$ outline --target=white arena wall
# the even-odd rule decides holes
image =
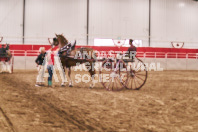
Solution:
[[[138,47],[137,50],[137,57],[142,59],[148,66],[148,68],[152,67],[152,65],[158,66],[158,64],[160,68],[163,68],[163,70],[198,70],[198,49],[194,49],[176,48],[162,48],[142,47]],[[14,57],[14,69],[36,69],[36,67],[35,60],[39,53],[39,48],[44,46],[47,51],[50,47],[50,45],[18,45],[14,44],[16,45],[10,45],[11,52]],[[84,47],[88,47],[94,49],[99,57],[101,58],[105,58],[111,54],[113,53],[114,55],[118,53],[119,52],[126,52],[128,49],[128,47],[105,46],[82,46],[76,45],[76,48]]]
[[[139,58],[142,59],[148,66],[148,71],[149,69],[153,70],[152,67],[153,64],[155,64],[155,66],[160,65],[160,69],[162,68],[164,69],[162,70],[198,70],[198,58],[196,59],[190,59],[172,58]],[[33,57],[27,56],[28,57],[22,56],[15,56],[14,59],[14,67],[15,71],[17,69],[28,70],[32,70],[37,68],[35,62],[36,57],[34,55]],[[155,69],[158,70],[159,70],[159,69]]]
[[[171,42],[174,41],[185,42],[184,48],[198,48],[197,44],[198,40],[197,33],[198,35],[198,14],[197,16],[198,8],[198,2],[191,0],[151,0],[150,33],[151,33],[149,37],[149,0],[89,0],[89,14],[87,15],[87,0],[25,0],[25,18],[23,15],[23,0],[0,0],[0,10],[1,14],[0,21],[0,36],[4,37],[3,43],[15,43],[22,44],[24,39],[24,44],[47,44],[47,37],[54,37],[55,33],[64,34],[70,41],[77,40],[78,44],[85,45],[87,44],[87,36],[89,41],[88,45],[93,45],[94,39],[97,38],[116,38],[120,37],[124,39],[131,38],[141,40],[143,41],[143,47],[147,47],[149,38],[151,41],[151,47],[171,47]],[[23,26],[24,28],[24,37],[23,34]],[[87,16],[89,19],[87,23]],[[23,24],[23,17],[25,19]],[[88,33],[86,32],[88,27]]]

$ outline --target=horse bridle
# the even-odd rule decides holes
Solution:
[[[67,43],[66,45],[59,49],[59,53],[62,54],[65,52],[67,52],[71,46],[71,43]],[[55,45],[55,43],[57,43],[56,47],[59,43],[58,38],[56,37],[53,38],[53,44],[52,42],[51,47],[54,47]],[[70,46],[69,48],[67,47]]]

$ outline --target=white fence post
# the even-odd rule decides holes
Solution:
[[[26,61],[27,51],[25,51],[25,71],[26,69]]]

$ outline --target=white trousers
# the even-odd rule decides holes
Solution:
[[[0,73],[3,72],[7,72],[12,73],[11,64],[8,63],[10,62],[0,62]]]
[[[37,83],[41,83],[44,82],[44,75],[45,73],[44,66],[40,65],[38,67],[38,73],[36,81]]]

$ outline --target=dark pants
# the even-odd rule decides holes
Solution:
[[[53,71],[53,65],[48,65],[47,67],[49,75],[48,80],[48,81],[52,81]]]

